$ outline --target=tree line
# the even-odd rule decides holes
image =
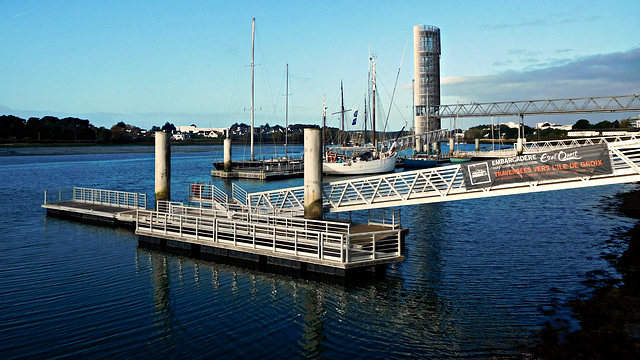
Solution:
[[[493,138],[491,133],[492,126],[486,124],[469,128],[464,134],[465,140],[484,139],[514,139],[518,138],[518,128],[511,128],[504,124],[493,126]],[[579,130],[627,129],[631,128],[629,119],[610,121],[604,120],[592,125],[587,119],[581,119],[572,125],[572,130]],[[530,140],[556,140],[568,137],[568,131],[549,127],[540,130],[524,125],[524,136]]]
[[[170,131],[175,130],[175,126],[167,122],[163,127],[153,126],[150,132],[136,126],[125,123],[121,121],[109,128],[93,126],[89,120],[72,117],[68,117],[60,119],[54,116],[32,117],[26,120],[13,115],[1,115],[0,120],[0,143],[22,143],[73,142],[95,142],[99,143],[108,142],[123,143],[152,141],[152,135],[155,131],[162,130]]]

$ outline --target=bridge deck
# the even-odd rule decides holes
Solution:
[[[461,164],[360,178],[336,181],[325,184],[323,190],[325,212],[337,212],[399,206],[416,204],[477,198],[593,186],[640,181],[640,139],[621,141],[601,142],[609,154],[602,159],[611,163],[611,172],[602,174],[586,174],[582,171],[568,176],[569,170],[559,170],[556,177],[543,177],[532,180],[520,175],[521,180],[494,184],[485,187],[467,188],[465,173],[469,169],[466,164]],[[302,210],[304,200],[302,187],[245,194],[246,204],[252,211],[275,214]],[[560,150],[547,150],[545,157],[551,155],[558,157],[559,152],[566,154],[573,150],[596,145],[586,142],[573,147],[559,146]],[[537,166],[532,166],[524,170],[532,173],[532,168],[537,170],[542,163],[537,159]],[[580,162],[576,159],[574,165],[578,166]],[[519,171],[518,167],[509,171]],[[487,170],[492,166],[487,165]]]

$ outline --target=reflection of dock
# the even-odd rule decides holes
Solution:
[[[287,216],[262,213],[227,197],[221,190],[207,184],[191,184],[189,188],[189,203],[199,206],[189,206],[181,203],[160,201],[157,209],[146,209],[146,195],[104,190],[78,188],[45,190],[45,202],[42,206],[47,209],[47,215],[73,220],[104,225],[134,227],[141,246],[201,259],[227,263],[235,263],[262,270],[283,268],[304,277],[322,275],[344,277],[350,273],[363,271],[384,272],[388,263],[403,260],[402,251],[407,230],[401,228],[399,211],[386,210],[370,218],[368,223],[354,223],[344,220],[308,220],[295,213],[291,213]]]
[[[231,171],[224,171],[224,164],[220,162],[214,163],[215,169],[211,171],[211,176],[223,178],[235,178],[261,180],[267,180],[287,178],[303,177],[304,173],[304,163],[302,159],[284,158],[282,159],[256,160],[237,161],[232,162]]]

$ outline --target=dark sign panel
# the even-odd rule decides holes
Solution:
[[[597,175],[612,174],[612,168],[608,148],[606,144],[593,145],[538,153],[486,161],[461,164],[466,188],[470,189],[481,188],[513,183],[583,177]]]

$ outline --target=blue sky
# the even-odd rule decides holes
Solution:
[[[73,116],[90,120],[94,125],[109,127],[121,120],[143,128],[165,124],[225,127],[237,122],[250,123],[251,19],[256,17],[255,83],[256,89],[256,124],[285,124],[285,66],[289,64],[289,123],[321,123],[323,93],[330,113],[339,109],[340,81],[344,81],[345,107],[360,107],[366,91],[369,54],[374,51],[382,101],[387,112],[399,68],[400,74],[387,128],[397,130],[411,120],[411,81],[413,77],[412,28],[419,23],[441,28],[442,44],[441,71],[442,104],[608,96],[640,93],[640,1],[409,1],[326,1],[318,2],[296,1],[53,1],[5,0],[0,3],[0,45],[2,52],[0,71],[0,113],[24,117],[52,115],[60,117]],[[548,122],[571,123],[582,117],[593,120],[622,118],[636,113],[544,117]],[[489,119],[463,120],[462,127],[488,123]],[[332,118],[329,125],[338,126],[337,120]]]

